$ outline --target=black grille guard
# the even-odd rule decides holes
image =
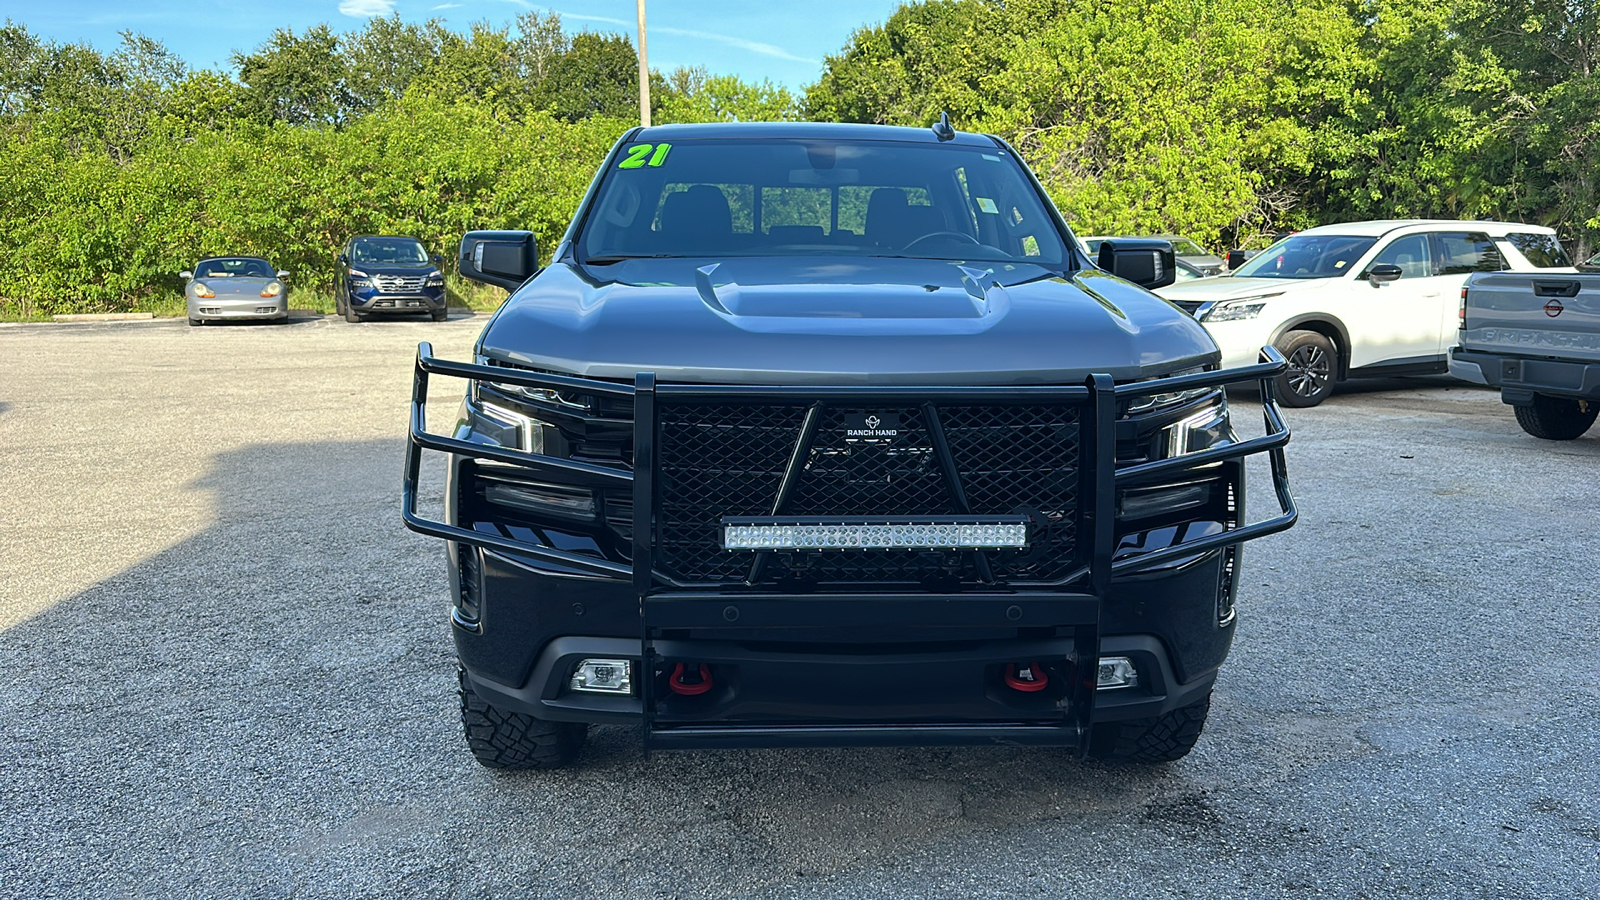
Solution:
[[[987,400],[1028,398],[1081,404],[1081,464],[1090,471],[1092,488],[1082,499],[1083,539],[1089,542],[1088,588],[1102,596],[1112,576],[1129,574],[1283,531],[1293,526],[1299,514],[1290,490],[1284,448],[1291,436],[1275,399],[1273,380],[1287,368],[1283,355],[1270,346],[1261,350],[1261,362],[1250,366],[1116,385],[1108,375],[1093,375],[1083,385],[1051,386],[883,387],[877,386],[789,386],[657,384],[652,373],[640,373],[632,385],[436,359],[430,343],[421,342],[416,360],[402,498],[402,516],[405,526],[418,533],[553,564],[586,576],[632,581],[641,597],[663,587],[683,587],[651,566],[657,504],[655,494],[657,398],[690,399],[878,402],[897,401],[981,402]],[[417,511],[418,483],[424,449],[509,464],[551,481],[581,486],[632,488],[634,501],[632,565],[425,519]],[[426,426],[427,391],[431,375],[632,399],[634,407],[634,462],[632,471],[432,434]],[[1114,562],[1116,489],[1183,476],[1223,461],[1241,459],[1267,452],[1279,513],[1273,517]],[[1258,382],[1266,431],[1262,436],[1169,458],[1116,468],[1115,429],[1119,400],[1250,382]]]

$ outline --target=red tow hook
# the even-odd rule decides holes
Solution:
[[[1049,679],[1047,674],[1037,661],[1030,661],[1019,668],[1017,663],[1008,664],[1004,674],[1004,682],[1013,689],[1024,692],[1037,692],[1048,686]]]
[[[669,679],[669,687],[673,692],[681,695],[694,696],[702,694],[710,690],[713,686],[709,666],[705,664],[698,664],[698,671],[692,670],[686,671],[685,664],[677,663]]]

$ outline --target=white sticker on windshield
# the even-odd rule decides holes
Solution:
[[[992,199],[983,197],[976,197],[976,201],[979,208],[982,212],[990,214],[998,214],[998,209],[996,204]]]

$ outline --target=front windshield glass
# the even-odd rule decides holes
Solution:
[[[1369,250],[1376,241],[1374,237],[1342,235],[1301,235],[1291,236],[1273,245],[1253,258],[1233,273],[1235,277],[1281,278],[1308,279],[1338,277],[1350,271],[1352,266]]]
[[[352,262],[370,264],[422,264],[428,262],[428,255],[419,240],[405,238],[362,238],[353,242],[351,253]]]
[[[196,278],[235,277],[249,277],[272,278],[276,276],[268,261],[256,258],[220,258],[203,261],[197,265],[194,273]]]
[[[1059,230],[1017,160],[1000,148],[869,141],[770,139],[766,140],[687,140],[670,144],[632,144],[611,164],[578,241],[579,258],[592,265],[640,257],[861,256],[1060,264],[1068,258]]]
[[[1181,237],[1177,237],[1170,239],[1176,255],[1183,256],[1206,256],[1210,254],[1196,242],[1190,239]]]

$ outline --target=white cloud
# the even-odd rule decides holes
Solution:
[[[779,59],[819,66],[820,61],[795,55],[775,45],[717,33],[647,24],[647,33],[657,33],[692,38],[720,43],[750,52]],[[564,19],[595,22],[630,28],[636,27],[637,22],[608,17],[565,12],[523,0],[502,0],[527,9],[556,12]]]
[[[441,3],[430,8],[430,11],[446,10],[455,8],[459,8],[464,4],[456,3]]]
[[[821,61],[797,56],[775,45],[753,41],[733,36],[671,27],[649,26],[647,22],[647,31],[706,40],[725,44],[754,53],[785,60],[816,65]]]
[[[339,12],[346,16],[357,17],[373,17],[387,15],[394,11],[396,0],[341,0],[338,6]]]

